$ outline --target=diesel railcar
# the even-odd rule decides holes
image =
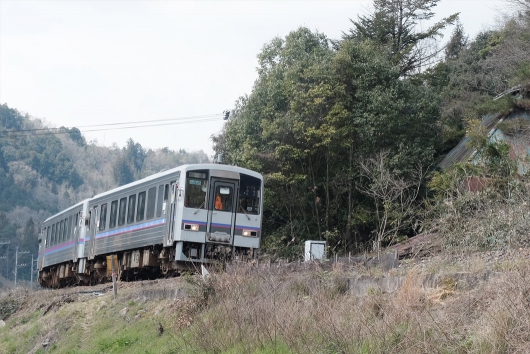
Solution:
[[[260,246],[263,209],[263,177],[259,173],[239,167],[219,164],[198,164],[180,166],[94,196],[52,216],[43,222],[39,238],[38,279],[42,286],[55,288],[73,284],[93,284],[108,281],[113,273],[118,279],[129,280],[169,275],[205,264],[227,261],[234,258],[253,258]]]

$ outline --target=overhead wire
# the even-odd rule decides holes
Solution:
[[[45,135],[68,134],[72,131],[66,129],[76,128],[81,132],[91,132],[112,130],[127,129],[173,125],[182,124],[197,123],[214,121],[218,121],[222,114],[209,114],[207,115],[193,116],[173,118],[152,120],[110,123],[100,124],[86,125],[69,128],[65,127],[53,128],[39,128],[31,129],[9,130],[0,131],[0,134],[16,135]],[[91,128],[94,127],[103,127],[105,128],[89,129],[83,129],[86,128]],[[148,124],[141,124],[143,123],[150,123]]]

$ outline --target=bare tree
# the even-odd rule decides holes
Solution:
[[[397,175],[387,167],[387,163],[389,156],[389,152],[382,152],[371,158],[364,159],[359,162],[360,170],[360,175],[364,179],[363,183],[358,184],[357,189],[363,194],[372,199],[375,205],[375,212],[376,226],[374,231],[374,248],[380,255],[382,241],[385,240],[392,242],[399,233],[411,228],[418,214],[418,198],[422,184],[426,175],[426,171],[420,165],[412,175],[407,178]]]
[[[513,5],[516,9],[526,11],[530,11],[530,0],[505,0],[509,3]]]

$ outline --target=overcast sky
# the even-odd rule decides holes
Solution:
[[[223,0],[211,1],[102,1],[0,0],[0,103],[44,120],[49,127],[80,127],[88,141],[96,140],[99,145],[111,146],[115,142],[122,148],[129,137],[146,148],[185,149],[189,151],[204,150],[210,157],[213,153],[210,135],[219,133],[223,124],[222,111],[233,108],[236,100],[242,95],[249,94],[256,79],[257,55],[265,44],[276,36],[282,37],[301,26],[320,31],[335,40],[351,27],[349,20],[367,12],[372,1],[359,0],[325,1],[227,1]],[[442,0],[435,10],[437,20],[459,11],[466,32],[472,38],[480,31],[494,26],[497,12],[505,7],[503,0]],[[193,117],[174,125],[88,132],[90,125],[186,118]]]

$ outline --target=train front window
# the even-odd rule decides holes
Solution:
[[[257,178],[241,173],[240,176],[240,187],[239,200],[238,213],[252,214],[256,215],[260,214],[261,183],[261,180]]]
[[[202,209],[206,208],[206,198],[208,186],[208,175],[206,170],[202,170],[200,171],[191,171],[187,172],[186,178],[185,195],[185,207],[191,208]]]
[[[215,193],[215,201],[214,206],[215,210],[224,211],[231,211],[232,207],[233,191],[231,187],[223,186],[217,186]]]

